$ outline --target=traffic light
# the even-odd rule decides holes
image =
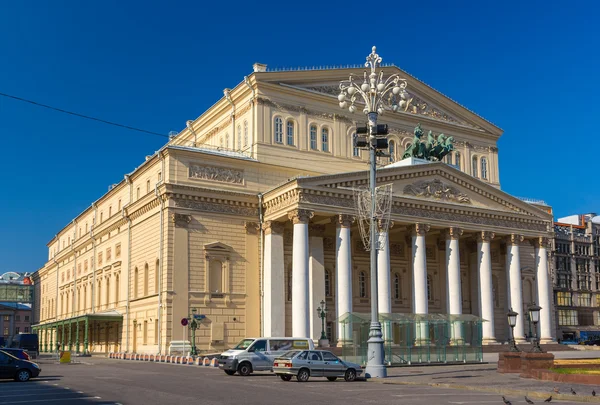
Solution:
[[[388,141],[387,136],[389,132],[388,125],[386,124],[378,124],[375,129],[376,141],[376,149],[388,149]],[[369,126],[363,127],[357,127],[356,134],[353,140],[354,147],[359,148],[364,148],[368,147],[369,143],[368,137],[369,131]]]

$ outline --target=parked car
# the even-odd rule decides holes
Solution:
[[[218,358],[219,364],[219,368],[229,375],[233,375],[237,372],[240,376],[246,376],[255,371],[272,371],[274,359],[279,356],[293,349],[314,349],[314,342],[309,338],[277,337],[265,337],[261,338],[248,338],[244,339],[235,347],[222,353]]]
[[[23,360],[31,360],[31,359],[28,353],[25,349],[9,348],[0,348],[0,350],[12,355],[17,358]]]
[[[25,382],[32,378],[37,377],[41,371],[39,365],[33,362],[19,359],[8,353],[0,349],[0,379],[13,379],[19,382]]]
[[[349,382],[354,381],[363,373],[360,365],[344,361],[339,358],[331,352],[322,350],[305,350],[303,351],[291,351],[283,355],[278,357],[274,361],[273,370],[283,381],[290,381],[294,375],[299,382],[306,382],[311,377],[325,377],[330,381],[334,381],[338,378],[342,377]]]
[[[585,345],[596,346],[600,346],[600,338],[595,338],[588,340],[582,343]]]
[[[39,353],[39,340],[37,334],[31,334],[21,333],[14,336],[10,344],[10,348],[16,348],[25,349],[31,354],[36,357]]]

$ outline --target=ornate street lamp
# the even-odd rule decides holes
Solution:
[[[513,311],[511,307],[508,313],[507,312],[508,322],[511,329],[511,333],[510,352],[519,352],[521,351],[517,348],[514,336],[514,327],[516,326],[517,322],[518,313],[514,311]]]
[[[197,356],[196,342],[195,335],[196,330],[199,326],[199,324],[196,320],[196,312],[197,312],[196,308],[192,308],[191,312],[192,310],[191,322],[189,325],[191,330],[192,338],[191,355],[193,356]]]
[[[320,303],[321,307],[317,308],[318,316],[321,320],[322,328],[321,334],[320,341],[324,341],[328,339],[327,338],[325,331],[325,322],[327,311],[326,304],[324,300],[323,299]]]
[[[533,323],[533,333],[534,333],[532,345],[533,345],[531,352],[542,353],[543,351],[539,344],[539,340],[537,332],[537,325],[539,321],[540,311],[542,308],[536,305],[534,301],[533,304],[528,308],[528,312],[530,317],[530,319]]]
[[[404,107],[408,96],[405,90],[407,82],[397,74],[384,78],[383,70],[379,70],[382,59],[376,52],[377,47],[373,46],[371,54],[367,56],[365,66],[371,72],[365,71],[362,79],[355,75],[350,75],[349,80],[340,82],[339,106],[343,109],[347,109],[353,114],[357,108],[356,103],[364,104],[363,113],[367,115],[368,123],[367,133],[368,138],[362,146],[369,149],[369,164],[370,168],[369,177],[369,186],[371,198],[370,233],[371,311],[371,320],[368,344],[368,362],[365,371],[366,376],[379,378],[388,377],[384,357],[384,341],[378,315],[377,260],[377,218],[375,218],[376,204],[376,153],[379,145],[377,135],[387,135],[387,128],[378,128],[377,122],[378,116],[384,113],[388,109],[395,111],[400,107]],[[383,144],[387,145],[387,139]]]

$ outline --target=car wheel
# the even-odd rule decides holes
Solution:
[[[246,363],[239,364],[237,372],[238,370],[239,375],[243,376],[247,376],[251,374],[252,372],[252,367],[250,363],[244,362]]]
[[[337,380],[337,377],[327,377],[328,380],[332,382]]]
[[[234,370],[224,370],[225,373],[230,376],[234,375],[236,371]]]
[[[344,377],[345,381],[350,382],[354,381],[356,378],[356,371],[353,369],[348,369],[345,374]]]
[[[299,371],[297,376],[296,377],[298,382],[306,382],[309,380],[310,374],[309,370],[306,368],[304,368]]]
[[[27,370],[19,370],[16,375],[15,380],[19,382],[24,382],[28,381],[31,377],[31,373]]]
[[[286,381],[290,381],[292,377],[291,375],[285,374],[281,374],[278,376],[282,379],[280,380]]]

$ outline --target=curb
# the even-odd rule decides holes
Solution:
[[[512,389],[507,389],[492,387],[478,387],[465,385],[444,383],[424,383],[397,381],[389,381],[388,379],[372,378],[367,380],[368,382],[393,385],[428,386],[440,388],[444,388],[491,393],[497,393],[501,395],[527,396],[531,398],[546,399],[550,395],[552,395],[553,400],[562,400],[575,402],[600,403],[600,397],[577,395],[558,394],[547,392],[543,392]]]

